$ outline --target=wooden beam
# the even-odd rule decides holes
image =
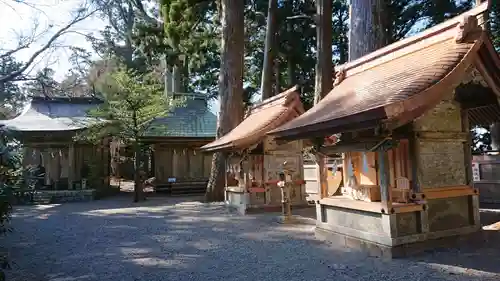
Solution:
[[[388,214],[401,213],[408,213],[422,211],[425,205],[426,204],[412,203],[405,204],[395,203],[388,212],[380,202],[370,202],[355,200],[345,196],[334,196],[332,197],[324,198],[319,201],[321,205],[331,206],[341,208],[363,211],[380,214],[384,213]]]
[[[327,155],[336,154],[346,152],[363,152],[370,151],[370,149],[377,145],[378,142],[362,142],[344,143],[340,142],[332,146],[321,147],[319,152]]]
[[[464,132],[452,132],[454,131],[447,132],[443,132],[423,131],[417,131],[419,132],[415,132],[415,134],[416,138],[425,140],[442,141],[459,141],[466,142],[467,140],[468,133]]]
[[[446,198],[459,197],[473,195],[478,195],[480,191],[476,188],[473,188],[467,185],[461,186],[456,186],[437,188],[425,188],[422,192],[413,194],[410,196],[413,198],[424,200],[437,199]]]
[[[387,151],[382,150],[378,152],[378,169],[380,181],[380,187],[382,207],[386,210],[390,210],[392,207],[392,203],[390,183],[390,179],[389,162],[388,155]]]
[[[332,197],[324,198],[320,200],[320,204],[325,205],[343,208],[363,211],[375,213],[381,213],[381,209],[382,207],[380,202],[368,202],[356,200],[347,197],[341,196],[336,196]]]
[[[75,153],[74,144],[72,143],[70,143],[68,147],[68,187],[69,189],[73,189],[73,184],[75,177],[75,167],[76,169],[75,160]]]
[[[405,204],[403,205],[395,205],[391,208],[394,210],[394,213],[405,213],[418,212],[422,211],[425,204]]]

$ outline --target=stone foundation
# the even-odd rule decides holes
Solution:
[[[428,200],[422,211],[389,214],[384,214],[325,205],[317,204],[317,222],[316,233],[318,238],[362,251],[373,256],[390,258],[411,255],[441,246],[453,245],[453,242],[460,241],[467,238],[460,236],[476,233],[481,229],[479,220],[478,195],[466,196]]]

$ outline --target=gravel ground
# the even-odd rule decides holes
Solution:
[[[223,206],[203,204],[192,199],[174,198],[153,198],[138,205],[130,202],[130,198],[117,197],[110,199],[91,202],[17,208],[13,222],[15,232],[7,237],[13,269],[8,272],[8,281],[113,281],[198,280],[202,281],[245,280],[284,280],[289,281],[340,280],[500,280],[500,240],[478,249],[450,250],[428,254],[419,258],[389,261],[372,258],[315,240],[312,225],[286,226],[275,223],[272,215],[240,216],[228,213]]]

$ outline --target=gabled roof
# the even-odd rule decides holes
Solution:
[[[77,101],[58,99],[47,99],[38,97],[32,99],[26,106],[20,115],[10,120],[1,120],[0,123],[6,130],[21,132],[39,132],[62,131],[71,131],[83,129],[96,122],[99,122],[99,120],[88,115],[88,111],[98,106],[100,102],[94,99],[78,99]]]
[[[278,128],[270,133],[280,138],[295,139],[308,138],[342,132],[373,128],[388,130],[394,129],[411,121],[438,104],[448,92],[457,87],[474,65],[486,79],[490,87],[494,88],[500,85],[499,60],[483,27],[479,24],[488,8],[488,3],[484,3],[468,12],[409,38],[397,42],[337,68],[338,70],[334,88],[327,96],[311,109],[296,119]]]
[[[217,127],[217,117],[208,108],[206,98],[194,95],[183,94],[186,98],[186,103],[175,108],[165,117],[157,118],[150,123],[143,136],[146,137],[162,137],[185,138],[215,138]]]
[[[251,107],[247,113],[244,120],[235,128],[227,134],[220,138],[200,148],[206,151],[229,150],[239,150],[248,148],[262,141],[266,134],[270,131],[298,116],[304,112],[303,106],[300,99],[297,87],[294,87],[278,95],[265,100],[258,104]]]

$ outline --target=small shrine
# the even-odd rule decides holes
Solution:
[[[188,194],[201,194],[205,193],[211,167],[212,155],[200,153],[199,148],[215,139],[217,120],[215,114],[210,111],[206,97],[199,95],[183,93],[171,93],[176,100],[182,98],[185,103],[175,108],[165,116],[154,119],[147,128],[141,138],[142,143],[151,145],[152,149],[151,158],[151,174],[155,179],[155,190],[169,193]]]
[[[83,132],[90,126],[102,121],[88,115],[88,111],[97,107],[101,104],[102,100],[92,94],[86,94],[69,96],[43,94],[32,96],[31,100],[17,117],[9,120],[2,120],[0,124],[3,132],[8,132],[21,143],[23,147],[24,189],[48,197],[47,201],[58,202],[93,198],[96,195],[106,194],[110,192],[109,180],[110,168],[110,138],[103,138],[98,145],[75,139],[78,134]]]
[[[489,3],[485,2],[465,13],[409,38],[399,41],[337,68],[335,87],[327,96],[311,109],[293,120],[270,132],[271,136],[283,141],[295,141],[303,139],[316,139],[318,152],[328,155],[343,154],[343,182],[339,193],[326,192],[327,184],[320,184],[320,198],[316,201],[317,219],[316,235],[321,238],[365,251],[375,256],[394,257],[409,255],[426,249],[448,245],[480,230],[479,193],[473,184],[471,145],[471,129],[478,124],[491,124],[499,121],[500,74],[500,58],[494,49],[485,26]],[[320,141],[334,134],[337,140],[327,144]],[[322,172],[322,182],[326,182],[326,172]]]
[[[278,184],[282,179],[285,168],[290,177],[290,197],[292,208],[307,206],[303,172],[302,141],[298,140],[286,143],[277,142],[274,138],[266,135],[266,133],[286,123],[302,114],[304,110],[296,86],[278,95],[265,100],[260,103],[249,108],[244,120],[234,129],[222,137],[202,147],[201,150],[208,152],[225,151],[231,154],[227,163],[225,197],[226,204],[237,209],[242,214],[254,211],[280,211],[282,206],[282,191]]]

